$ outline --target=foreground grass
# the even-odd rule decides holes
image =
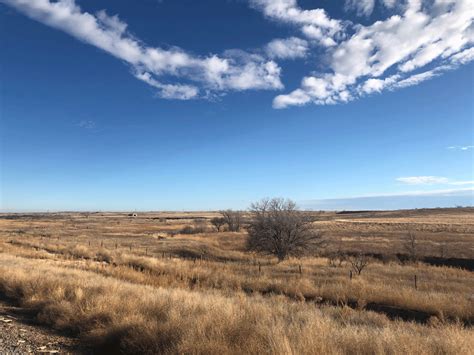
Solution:
[[[250,296],[240,292],[225,296],[213,290],[201,290],[171,289],[133,284],[87,271],[64,268],[49,260],[30,260],[1,253],[0,258],[0,292],[36,313],[38,320],[55,328],[69,331],[82,337],[98,348],[129,353],[264,353],[287,354],[311,354],[318,353],[341,354],[407,353],[418,354],[468,354],[474,347],[474,332],[457,324],[441,324],[426,326],[390,320],[381,315],[344,308],[318,308],[303,302],[293,302],[284,297],[273,297]]]
[[[347,267],[338,268],[328,267],[325,258],[309,258],[295,262],[290,261],[280,264],[264,264],[260,273],[257,266],[249,262],[229,263],[225,264],[215,261],[194,261],[175,258],[171,259],[154,258],[121,251],[94,249],[83,245],[65,246],[42,243],[24,242],[0,244],[0,251],[29,258],[46,258],[63,260],[62,265],[95,272],[129,282],[157,287],[208,290],[218,290],[227,294],[239,291],[256,294],[280,294],[294,300],[310,300],[321,299],[325,302],[341,305],[349,303],[356,304],[361,308],[370,303],[382,304],[402,309],[422,312],[442,320],[461,321],[472,324],[474,317],[474,300],[471,295],[474,284],[471,272],[449,268],[423,265],[407,265],[372,263],[362,276],[349,280]],[[413,287],[413,277],[416,273],[418,277],[418,290]],[[303,266],[303,275],[298,274],[298,264]]]

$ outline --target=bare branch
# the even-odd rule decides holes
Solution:
[[[348,259],[353,269],[359,276],[365,267],[366,268],[369,264],[370,263],[370,259],[362,253],[358,253],[358,254],[354,256],[350,256]]]
[[[250,210],[252,217],[248,227],[249,238],[248,243],[248,249],[256,251],[276,255],[281,262],[289,256],[298,256],[310,250],[313,250],[322,244],[322,234],[316,231],[309,216],[303,212],[299,211],[293,201],[276,198],[274,199],[264,199],[251,205]]]
[[[242,222],[242,214],[240,211],[236,211],[232,210],[228,209],[230,210],[221,211],[221,215],[222,214],[226,224],[228,225],[228,230],[233,232],[237,232],[240,231]]]

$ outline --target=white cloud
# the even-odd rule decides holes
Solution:
[[[474,180],[469,180],[471,181],[452,181],[447,184],[454,185],[474,185]]]
[[[76,125],[84,129],[90,130],[95,128],[96,127],[96,123],[94,121],[90,120],[82,120]]]
[[[302,58],[306,56],[309,49],[308,42],[302,39],[295,37],[291,37],[286,39],[275,39],[268,43],[266,47],[266,52],[270,58],[289,59]]]
[[[467,49],[456,54],[451,57],[451,62],[454,64],[465,64],[473,60],[474,60],[474,47]]]
[[[453,146],[447,147],[447,149],[454,150],[467,151],[471,149],[474,149],[474,145],[468,145],[466,146]]]
[[[408,78],[401,80],[394,85],[397,88],[402,88],[416,85],[422,82],[432,78],[437,75],[439,75],[436,71],[432,70],[433,71],[429,71],[418,74],[413,75],[408,77]]]
[[[199,90],[197,87],[189,85],[183,85],[161,84],[158,80],[154,79],[150,73],[144,72],[136,72],[135,75],[137,79],[141,80],[154,87],[159,89],[158,94],[161,98],[187,100],[198,97]]]
[[[399,77],[398,75],[394,75],[383,79],[379,79],[373,78],[369,79],[362,84],[360,88],[360,92],[361,91],[364,93],[369,94],[375,92],[379,92],[388,87],[396,83]]]
[[[390,193],[378,193],[368,194],[355,196],[343,197],[349,199],[363,198],[384,197],[410,196],[420,196],[441,195],[445,195],[447,196],[474,192],[474,187],[468,187],[470,188],[446,189],[440,189],[424,191],[406,191]]]
[[[363,15],[367,16],[371,14],[373,11],[375,4],[375,0],[346,0],[345,4],[346,8],[347,9],[351,9],[356,10],[357,14],[359,15]]]
[[[399,182],[412,185],[437,184],[445,184],[449,182],[449,181],[450,180],[445,177],[429,176],[414,176],[412,177],[400,177],[396,179]]]
[[[376,0],[345,0],[345,11],[352,10],[356,11],[357,15],[362,16],[367,16],[371,15],[374,10],[376,4]],[[380,0],[381,4],[385,6],[386,8],[391,9],[396,5],[396,0]]]
[[[324,46],[331,46],[336,44],[334,38],[343,28],[342,22],[329,17],[324,9],[317,9],[305,10],[298,6],[296,0],[249,0],[251,5],[257,9],[263,12],[265,16],[271,19],[296,26],[310,39],[315,41]]]
[[[438,195],[454,195],[460,193],[469,192],[473,192],[474,188],[464,188],[460,189],[442,189],[427,191],[409,191],[396,193],[376,194],[363,196],[365,197],[386,196],[386,197],[395,196],[413,196]]]
[[[217,91],[259,89],[279,89],[283,87],[280,78],[280,68],[276,63],[259,56],[241,56],[235,57],[231,55],[220,57],[213,55],[202,57],[192,55],[179,48],[174,47],[169,49],[156,48],[147,46],[127,32],[127,24],[120,20],[118,16],[110,16],[103,10],[94,15],[84,11],[72,0],[59,0],[54,2],[47,0],[0,0],[2,2],[15,8],[29,17],[47,25],[65,32],[82,41],[99,48],[131,65],[132,70],[136,77],[159,90],[158,95],[164,98],[187,99],[198,97],[202,88],[206,91]],[[167,76],[173,78],[171,83],[164,83],[158,78]]]
[[[379,92],[385,89],[397,89],[417,84],[474,59],[474,24],[474,2],[470,0],[435,0],[422,6],[421,0],[409,0],[402,13],[394,15],[385,20],[376,22],[368,26],[356,25],[354,34],[328,50],[327,59],[329,63],[329,71],[303,78],[300,88],[289,94],[276,96],[273,107],[282,108],[292,105],[295,96],[304,97],[304,103],[329,104],[347,101],[341,99],[341,92],[348,93],[351,100],[373,92]],[[310,81],[317,81],[319,86],[325,86],[324,95],[306,84]],[[420,73],[419,70],[428,66],[432,66]],[[296,104],[302,104],[300,99]]]
[[[409,191],[393,193],[384,193],[370,194],[358,196],[313,200],[301,201],[300,204],[303,208],[319,210],[323,209],[332,210],[376,210],[381,209],[388,210],[401,209],[424,208],[452,207],[460,205],[463,206],[472,206],[474,201],[474,188],[464,188],[460,189],[443,189],[427,191]]]
[[[385,7],[389,8],[393,8],[395,6],[396,2],[396,0],[382,0],[382,4],[383,3]]]
[[[149,47],[131,34],[126,23],[117,16],[110,16],[103,10],[93,14],[84,11],[72,0],[0,0],[35,20],[65,32],[86,43],[95,46],[129,64],[134,76],[157,89],[159,97],[185,100],[202,97],[212,97],[229,91],[282,89],[281,69],[276,60],[316,57],[320,72],[312,72],[302,79],[300,87],[288,93],[274,98],[273,107],[280,108],[311,103],[321,105],[347,102],[370,94],[413,86],[474,60],[474,0],[408,0],[400,2],[393,0],[382,0],[378,3],[374,0],[346,0],[346,5],[363,15],[370,15],[377,3],[391,11],[391,16],[368,25],[355,24],[351,22],[331,18],[323,8],[302,9],[295,0],[248,0],[252,7],[262,12],[266,18],[292,26],[306,38],[291,37],[271,40],[263,49],[256,50],[260,55],[237,50],[226,51],[219,55],[213,54],[198,56],[176,47],[164,48]]]
[[[400,177],[396,179],[397,181],[405,184],[414,185],[433,185],[435,184],[454,185],[458,186],[463,185],[474,185],[474,181],[461,181],[451,180],[445,177],[431,176],[413,176],[411,177]]]

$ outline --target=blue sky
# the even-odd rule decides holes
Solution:
[[[329,209],[371,209],[473,205],[474,59],[473,5],[471,1],[343,1],[189,0],[92,1],[0,0],[1,52],[1,181],[0,209],[4,210],[175,210],[245,208],[254,200],[268,196],[281,196],[296,199],[303,208]]]

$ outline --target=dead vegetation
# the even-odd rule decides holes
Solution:
[[[424,258],[439,256],[442,244],[444,257],[453,257],[453,251],[462,248],[464,260],[472,260],[472,234],[466,234],[469,222],[457,232],[442,234],[426,231],[432,227],[413,226],[413,222],[432,224],[435,217],[425,212],[420,217],[415,210],[413,216],[377,217],[375,212],[365,213],[370,221],[377,220],[379,232],[359,234],[360,217],[353,213],[342,216],[356,227],[353,233],[337,214],[315,213],[310,215],[318,229],[325,230],[325,248],[299,259],[287,258],[278,264],[277,258],[247,252],[247,230],[242,227],[250,216],[239,215],[240,232],[218,231],[211,224],[212,218],[222,218],[219,213],[141,214],[134,218],[119,214],[66,214],[0,218],[0,294],[34,313],[40,322],[72,333],[99,350],[130,353],[333,353],[373,353],[448,354],[469,353],[474,346],[474,305],[472,272],[461,268],[432,266],[423,262]],[[450,212],[455,224],[473,215],[472,210],[443,210],[441,221],[448,224]],[[392,228],[391,218],[407,220],[405,229]],[[397,254],[405,254],[410,262],[401,262]],[[181,233],[186,226],[193,227],[193,233]],[[388,245],[382,249],[391,251],[382,253],[381,242]]]

